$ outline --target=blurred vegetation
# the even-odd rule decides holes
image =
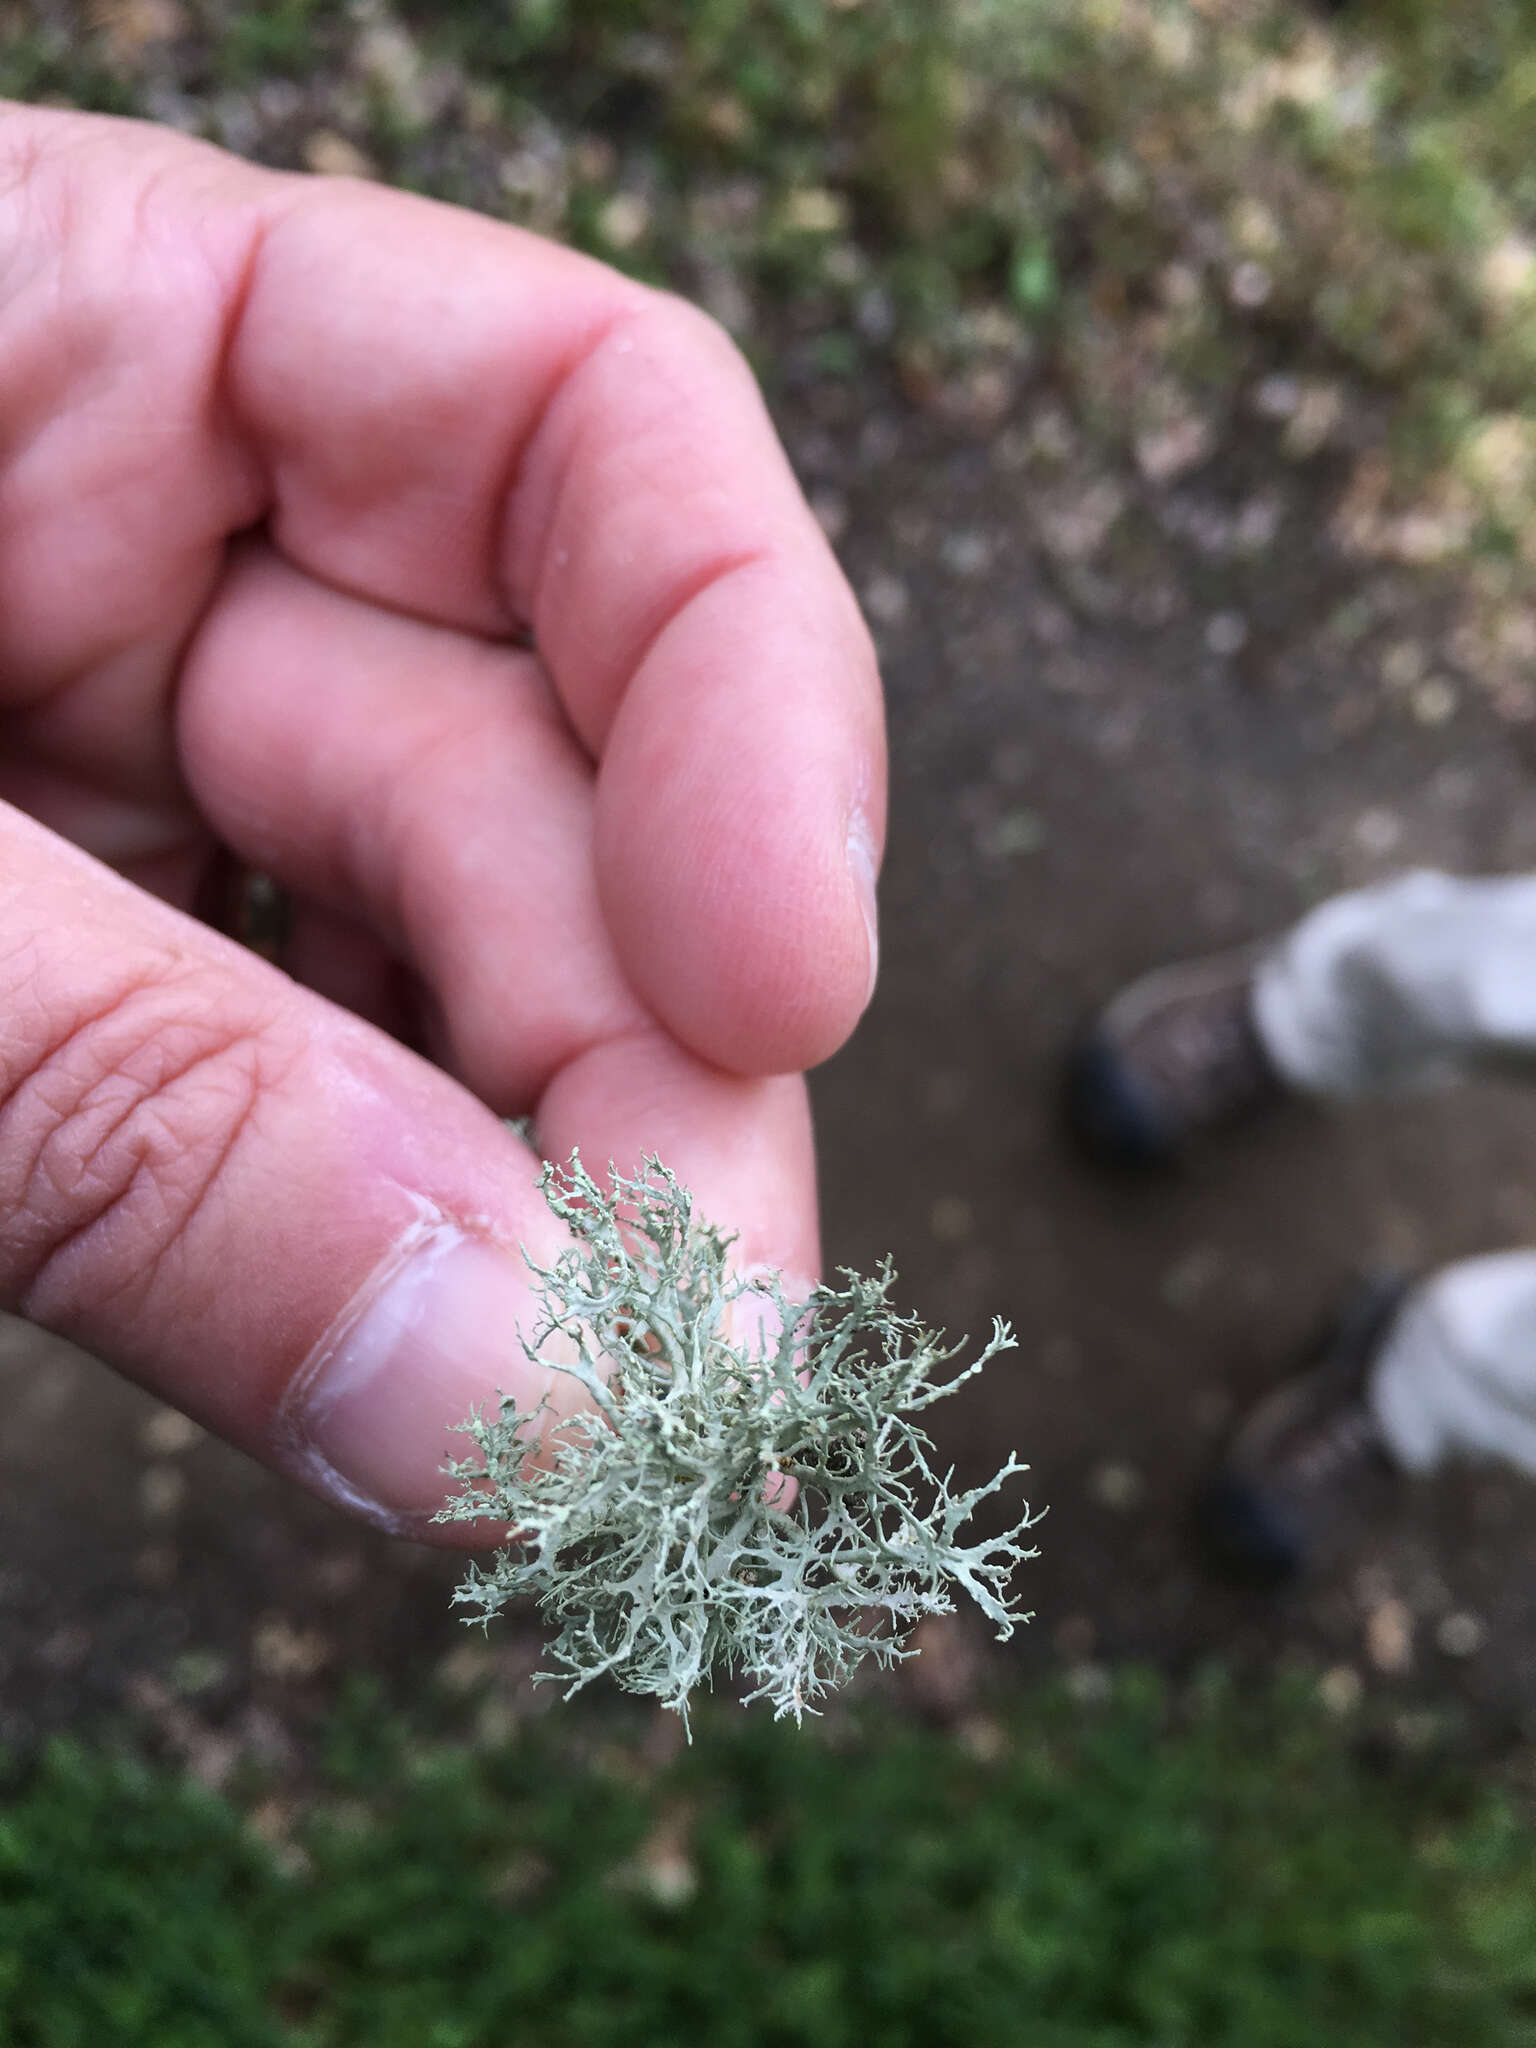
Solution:
[[[1329,13],[1294,0],[403,0],[393,11],[367,0],[0,0],[0,91],[164,120],[278,166],[371,174],[526,223],[698,297],[736,332],[768,380],[889,378],[970,433],[1011,428],[1042,395],[1153,487],[1198,471],[1235,432],[1264,432],[1273,460],[1338,470],[1340,544],[1371,560],[1454,567],[1476,594],[1468,653],[1536,709],[1536,0],[1365,0]],[[14,1779],[0,1814],[0,2040],[27,2048],[369,2043],[370,2048],[679,2043],[1089,2048],[1536,2043],[1536,1850],[1512,1801],[1442,1775],[1364,1768],[1354,1734],[1297,1693],[1245,1705],[1213,1687],[1174,1707],[1131,1679],[1107,1702],[1040,1697],[953,1736],[840,1719],[807,1736],[714,1713],[692,1753],[658,1767],[642,1740],[564,1715],[513,1740],[463,1748],[413,1733],[361,1701],[304,1788],[253,1778],[216,1794],[133,1760],[70,1746]]]
[[[0,9],[0,88],[166,118],[274,163],[363,171],[520,220],[699,297],[737,333],[767,376],[851,376],[890,362],[913,397],[987,431],[1008,417],[1021,389],[1047,378],[1102,441],[1138,454],[1156,481],[1216,449],[1277,364],[1298,388],[1265,387],[1295,461],[1327,451],[1353,407],[1369,404],[1380,427],[1340,517],[1356,554],[1413,564],[1480,562],[1492,596],[1526,592],[1536,569],[1536,0],[1363,0],[1329,9],[1294,0],[487,0],[286,0],[256,8],[225,0],[15,0]]]
[[[1437,1766],[1361,1769],[1356,1744],[1304,1687],[1244,1704],[1217,1680],[1196,1685],[1176,1709],[1154,1681],[1129,1674],[1112,1691],[1045,1694],[951,1734],[847,1717],[802,1734],[720,1705],[705,1715],[696,1748],[658,1763],[652,1722],[563,1713],[478,1746],[422,1738],[362,1695],[333,1730],[324,1766],[301,1793],[259,1781],[216,1796],[162,1770],[73,1746],[57,1746],[0,1807],[0,2035],[15,2048],[266,2048],[279,2043],[378,2048],[628,2048],[693,2043],[849,2048],[1027,2043],[1030,2048],[1296,2048],[1326,2043],[1499,2047],[1536,2040],[1536,1849],[1506,1796],[1457,1788]]]

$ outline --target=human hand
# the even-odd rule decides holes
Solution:
[[[873,885],[885,804],[878,680],[858,610],[799,494],[741,360],[702,315],[569,252],[476,216],[369,186],[278,175],[143,125],[11,106],[0,125],[0,1305],[69,1336],[238,1445],[385,1525],[426,1535],[454,1422],[501,1387],[538,1399],[513,1333],[532,1303],[519,1244],[542,1259],[557,1245],[531,1153],[497,1119],[531,1113],[544,1152],[629,1171],[654,1151],[695,1189],[702,1213],[740,1233],[739,1260],[813,1276],[817,1246],[811,1129],[800,1070],[833,1052],[861,1013],[874,977]],[[277,879],[295,903],[282,974],[191,916],[222,848]]]

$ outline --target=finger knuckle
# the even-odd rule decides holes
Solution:
[[[698,305],[678,295],[660,291],[651,299],[649,315],[655,333],[661,338],[661,354],[695,370],[705,368],[755,388],[755,380],[743,353],[722,323]]]
[[[187,981],[138,980],[87,1000],[33,1002],[0,1047],[0,1288],[10,1305],[42,1322],[65,1320],[82,1306],[146,1292],[205,1214],[270,1082],[273,1055],[261,1028],[233,1020],[228,1003]]]

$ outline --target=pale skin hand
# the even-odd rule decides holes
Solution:
[[[250,1452],[390,1526],[426,1533],[451,1422],[500,1386],[537,1398],[511,1337],[530,1300],[517,1246],[555,1248],[532,1157],[497,1119],[532,1112],[544,1151],[628,1170],[656,1151],[694,1188],[703,1212],[740,1233],[740,1260],[810,1277],[818,1263],[812,1139],[801,1070],[835,1050],[861,1013],[874,977],[873,874],[883,834],[883,742],[876,670],[856,606],[797,490],[744,365],[701,315],[558,248],[475,216],[363,185],[282,177],[137,123],[4,107],[0,145],[0,1305],[68,1335]],[[283,974],[190,916],[218,845],[279,878],[298,906]],[[413,1021],[436,1066],[390,1036]]]

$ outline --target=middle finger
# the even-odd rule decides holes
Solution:
[[[284,886],[365,924],[420,972],[439,1011],[446,1064],[503,1115],[531,1109],[552,1075],[594,1044],[653,1026],[617,966],[599,905],[592,859],[593,773],[533,655],[378,608],[314,582],[260,542],[238,549],[184,665],[177,720],[184,769],[200,807],[221,839]]]

